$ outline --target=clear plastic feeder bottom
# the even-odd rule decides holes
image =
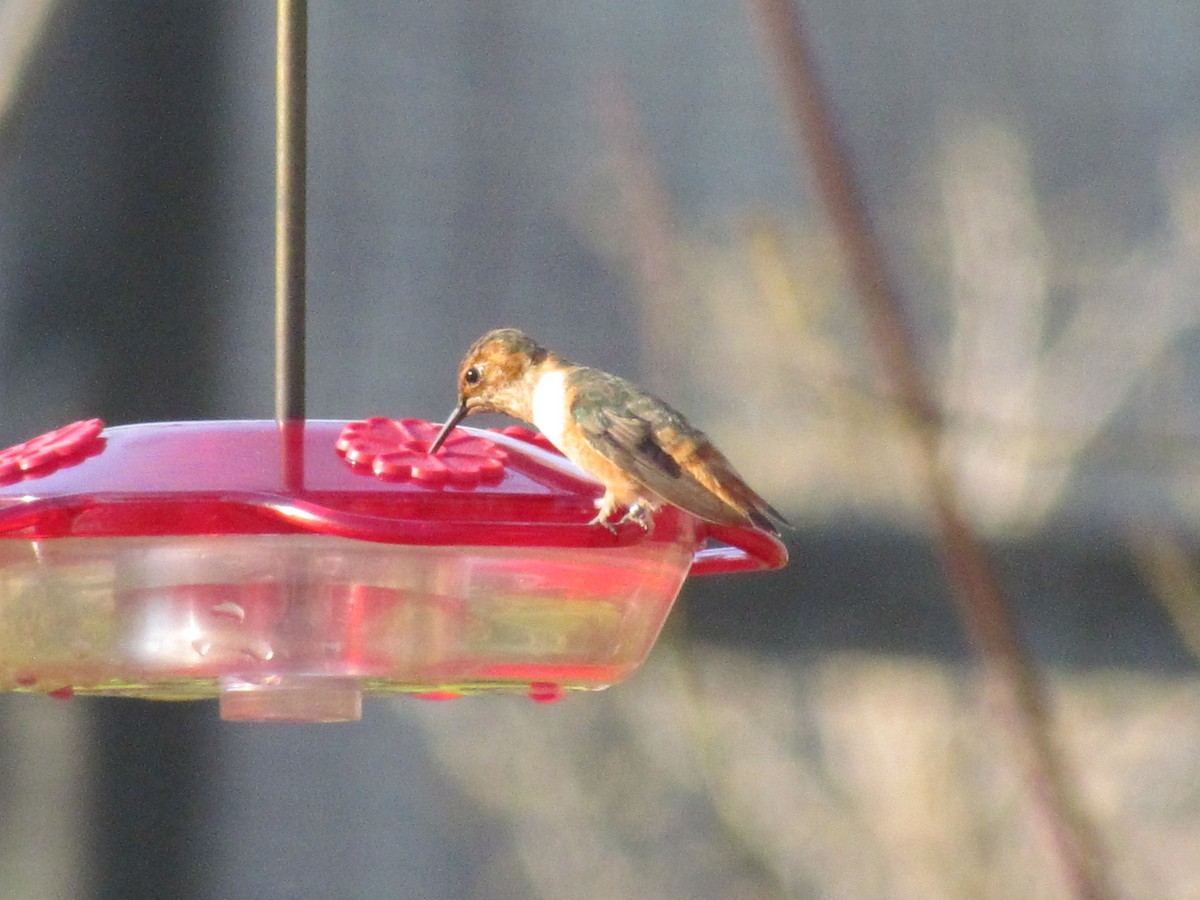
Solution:
[[[168,699],[220,696],[222,715],[230,719],[346,720],[359,717],[362,693],[408,692],[442,697],[488,690],[599,689],[623,678],[645,660],[692,561],[684,543],[649,543],[583,551],[575,548],[394,545],[307,534],[212,536],[66,538],[0,542],[0,688],[48,691],[71,685],[76,693]]]

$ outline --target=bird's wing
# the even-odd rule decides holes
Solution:
[[[571,410],[573,418],[594,449],[662,499],[710,522],[735,525],[750,522],[774,532],[772,520],[785,521],[768,503],[751,490],[703,433],[693,429],[680,413],[622,378],[595,370],[587,370],[571,380],[574,395]]]

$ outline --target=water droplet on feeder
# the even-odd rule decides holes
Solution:
[[[555,683],[545,682],[535,682],[530,684],[528,696],[537,703],[552,703],[562,699],[565,694],[564,690],[561,685]]]

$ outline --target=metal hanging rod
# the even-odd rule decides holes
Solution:
[[[276,419],[280,423],[301,421],[305,418],[306,232],[306,116],[307,0],[277,0],[276,103],[276,158],[275,339],[276,343],[275,394]]]

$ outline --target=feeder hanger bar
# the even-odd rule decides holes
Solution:
[[[276,419],[279,423],[303,421],[305,417],[306,151],[306,100],[307,0],[277,0],[276,107],[276,240],[275,273],[276,295],[275,337],[276,341],[275,396]]]

